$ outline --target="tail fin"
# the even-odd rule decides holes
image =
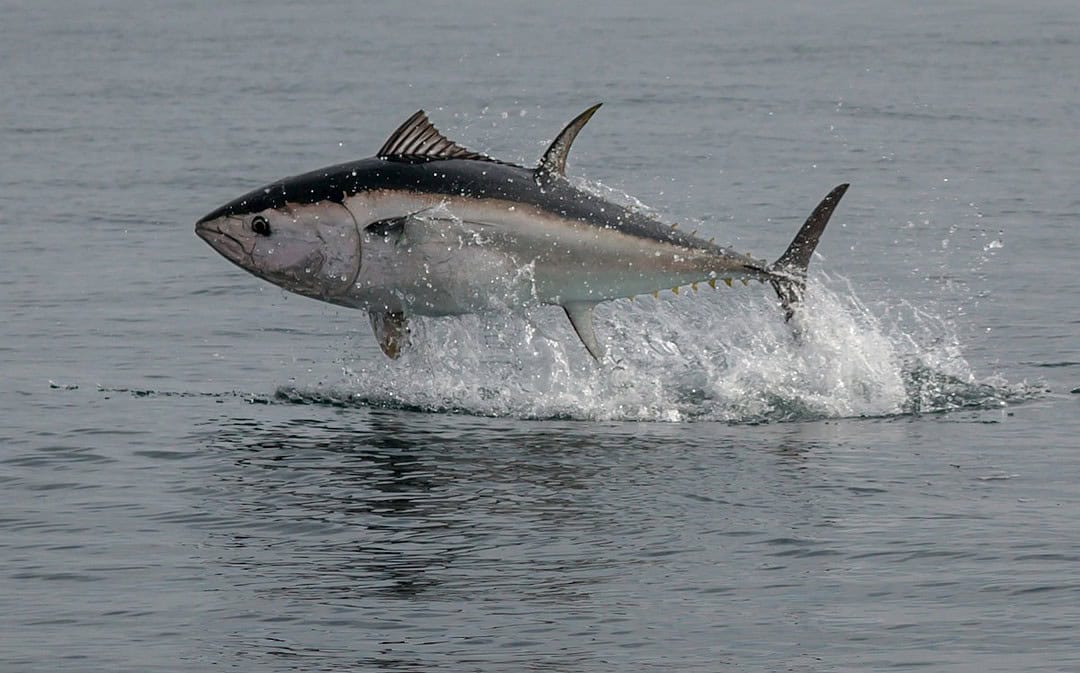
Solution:
[[[845,183],[834,188],[818,205],[807,219],[785,252],[769,269],[771,273],[770,282],[777,293],[785,312],[785,320],[790,321],[801,303],[805,289],[808,266],[820,238],[835,208],[850,185]]]

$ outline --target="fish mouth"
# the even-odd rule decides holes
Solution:
[[[232,261],[237,262],[247,257],[248,253],[239,240],[215,226],[213,221],[209,221],[205,218],[196,223],[195,230],[196,234],[218,252]]]
[[[220,234],[220,231],[219,231],[210,226],[208,219],[204,218],[195,223],[195,232],[199,237],[208,242],[209,242],[210,236],[214,234]]]

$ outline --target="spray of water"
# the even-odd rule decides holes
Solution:
[[[963,356],[956,337],[949,324],[911,306],[902,306],[883,321],[861,302],[845,279],[825,277],[812,282],[796,340],[767,288],[742,288],[610,302],[598,307],[596,328],[611,357],[603,366],[592,361],[557,307],[536,307],[501,313],[413,321],[413,347],[398,361],[364,358],[345,363],[345,382],[328,390],[281,389],[278,398],[296,402],[375,406],[505,417],[604,420],[770,422],[846,417],[879,417],[999,406],[1030,395],[1028,388],[978,380]]]
[[[770,288],[758,287],[712,290],[608,302],[597,306],[595,330],[611,358],[600,366],[590,358],[558,306],[505,306],[489,314],[442,318],[411,318],[412,346],[398,361],[360,356],[343,361],[344,383],[315,389],[281,388],[276,398],[293,402],[387,407],[505,417],[604,420],[685,421],[693,420],[750,423],[849,417],[883,417],[971,408],[993,408],[1038,394],[1031,387],[978,379],[963,355],[954,324],[902,299],[890,305],[867,306],[846,279],[817,273],[811,281],[795,339]],[[577,186],[634,209],[649,209],[618,190],[582,181]],[[528,283],[528,267],[504,280],[510,287]]]

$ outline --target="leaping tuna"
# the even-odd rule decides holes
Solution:
[[[534,169],[511,164],[469,150],[441,135],[421,109],[395,131],[374,157],[342,164],[279,180],[235,199],[197,221],[195,232],[228,260],[255,275],[292,292],[342,306],[367,310],[382,352],[396,359],[409,342],[408,315],[445,316],[488,311],[531,303],[561,306],[588,352],[599,362],[604,352],[593,330],[593,308],[600,302],[697,284],[757,280],[773,286],[789,321],[801,306],[810,259],[825,227],[848,185],[838,185],[818,204],[781,257],[772,264],[733,251],[573,186],[565,176],[567,155],[577,134],[600,107],[598,103],[580,114],[560,132]]]

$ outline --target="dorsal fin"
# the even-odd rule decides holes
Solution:
[[[423,110],[419,110],[408,119],[390,136],[375,156],[382,158],[397,158],[434,160],[441,159],[469,159],[485,161],[495,161],[488,156],[471,151],[446,138],[430,121]]]
[[[536,170],[538,177],[543,178],[555,176],[565,176],[566,162],[571,145],[580,131],[602,104],[598,102],[573,119],[556,137],[542,157]]]

